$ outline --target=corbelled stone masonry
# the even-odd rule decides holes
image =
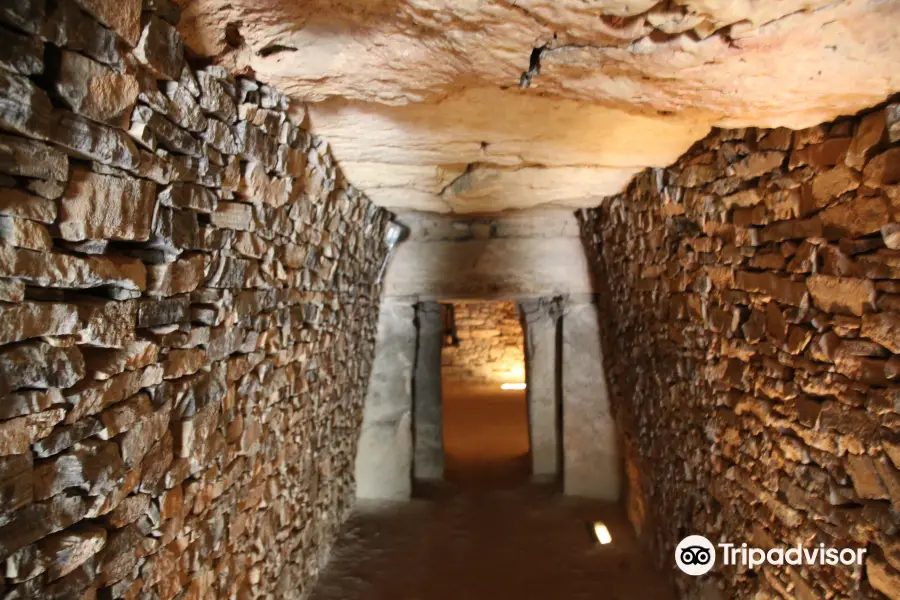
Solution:
[[[0,5],[0,311],[0,596],[6,599],[300,597],[310,586],[353,499],[352,469],[374,343],[380,288],[373,285],[384,254],[380,241],[388,216],[345,182],[324,142],[303,129],[304,111],[279,92],[249,77],[232,78],[220,67],[190,68],[175,29],[180,10],[168,0],[4,0]]]
[[[583,213],[583,234],[599,281],[607,373],[619,430],[624,433],[631,519],[663,568],[671,570],[684,598],[900,598],[900,223],[900,105],[896,104],[804,130],[719,130],[697,144],[670,169],[645,171],[623,194],[606,199],[598,209]],[[674,571],[673,551],[678,541],[687,534],[702,534],[712,540],[767,547],[804,545],[867,548],[865,567],[762,567],[756,572],[719,566],[704,578],[691,578]]]
[[[442,374],[446,380],[465,381],[482,383],[505,382],[524,382],[524,339],[516,302],[453,302],[455,321],[459,344],[442,348]]]

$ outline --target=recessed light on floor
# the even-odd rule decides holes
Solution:
[[[612,538],[610,533],[607,527],[603,522],[598,521],[593,524],[593,530],[594,536],[598,543],[602,545],[610,544],[612,542]]]
[[[527,386],[525,383],[505,383],[501,385],[501,390],[525,390]]]

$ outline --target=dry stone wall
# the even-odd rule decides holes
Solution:
[[[180,10],[168,0],[3,0],[0,4],[0,340],[0,595],[3,599],[301,597],[317,573],[353,497],[352,464],[373,348],[380,289],[372,285],[383,255],[380,239],[388,216],[345,182],[323,141],[302,129],[303,111],[276,90],[248,77],[231,78],[221,67],[190,68],[175,26]]]
[[[740,129],[714,132],[668,169],[646,171],[623,193],[582,214],[583,234],[599,281],[607,288],[598,295],[605,328],[606,366],[620,431],[624,432],[631,519],[663,568],[671,571],[684,598],[900,598],[900,234],[900,105],[896,104],[801,131]],[[865,567],[762,567],[756,570],[719,566],[708,576],[693,579],[674,570],[674,546],[687,534],[764,548],[797,545],[866,548]]]
[[[442,375],[445,380],[481,383],[504,382],[524,382],[524,337],[516,303],[509,301],[492,302],[453,302],[457,336],[459,341],[458,345],[446,345],[442,350]]]

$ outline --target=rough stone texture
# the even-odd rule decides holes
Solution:
[[[384,275],[385,295],[403,297],[417,295],[420,300],[485,299],[506,300],[592,293],[592,285],[582,243],[573,224],[573,215],[570,211],[554,210],[519,211],[483,219],[457,219],[441,215],[424,216],[417,213],[408,213],[400,216],[398,220],[409,228],[409,238],[397,247]]]
[[[476,213],[550,205],[573,207],[594,205],[599,197],[620,191],[643,166],[663,166],[672,162],[697,139],[708,133],[708,125],[675,117],[664,119],[631,114],[607,106],[491,88],[457,92],[438,104],[428,103],[400,107],[336,100],[309,105],[312,130],[328,139],[346,174],[378,204],[397,210],[423,210],[439,212]]]
[[[125,40],[131,47],[137,43],[140,30],[141,0],[75,0],[82,8]]]
[[[172,26],[155,16],[151,16],[145,25],[134,53],[137,59],[144,64],[160,79],[177,81],[180,77],[183,67],[183,51],[181,39],[177,32]]]
[[[264,85],[245,78],[240,84],[215,66],[204,69],[201,87],[184,60],[177,31],[158,17],[177,21],[178,9],[161,0],[143,4],[147,36],[141,39],[141,1],[6,2],[0,10],[0,21],[30,35],[17,56],[0,53],[0,219],[0,558],[3,562],[2,598],[127,598],[298,597],[310,588],[354,499],[353,464],[373,352],[380,287],[373,285],[385,254],[381,241],[388,215],[345,181],[324,141],[300,127],[276,91],[240,102],[269,112],[280,125],[269,132],[237,116],[237,89]],[[246,194],[246,159],[286,190],[276,202]],[[246,149],[228,129],[236,119],[236,128],[251,129],[254,146]],[[224,204],[242,207],[239,220],[214,218]],[[207,122],[231,114],[225,130],[207,128]],[[52,67],[37,75],[44,56]]]
[[[442,385],[441,358],[444,331],[440,305],[434,302],[424,302],[416,306],[417,344],[413,397],[413,420],[414,443],[413,478],[420,480],[441,480],[444,473],[444,461]]]
[[[63,51],[61,59],[60,72],[56,88],[60,96],[72,110],[89,118],[98,121],[110,122],[128,112],[136,101],[139,91],[138,80],[131,74],[117,72],[76,52]]]
[[[73,169],[66,191],[60,201],[59,229],[64,240],[77,241],[92,239],[109,239],[145,241],[150,237],[151,222],[156,202],[156,183],[144,179],[110,176],[80,169]]]
[[[559,426],[560,421],[559,406],[561,401],[558,383],[561,357],[558,349],[559,321],[561,307],[559,299],[539,299],[521,302],[521,311],[524,334],[528,412],[531,473],[538,480],[556,478],[560,472],[561,462]]]
[[[740,129],[714,131],[670,168],[644,171],[623,194],[605,199],[598,209],[582,212],[583,236],[595,271],[612,408],[623,437],[629,516],[659,565],[671,570],[673,548],[687,534],[768,547],[820,544],[867,549],[865,569],[845,566],[763,567],[756,570],[717,568],[704,578],[673,576],[683,598],[896,598],[900,592],[900,562],[897,558],[898,480],[900,466],[897,343],[897,258],[879,229],[896,224],[895,190],[879,176],[861,185],[862,173],[885,170],[892,143],[884,134],[886,110],[876,110],[799,131]],[[864,206],[880,200],[880,210],[848,210],[835,236],[822,227],[828,213],[840,207]],[[776,150],[791,156],[803,151],[804,161],[769,162],[752,157]],[[764,163],[769,170],[743,179],[732,166]],[[848,153],[805,149],[820,144],[842,145],[851,137]],[[745,193],[754,202],[729,203],[734,193]],[[823,177],[834,179],[817,198]]]
[[[19,219],[15,217],[6,217],[0,216],[0,238],[7,244],[18,247],[35,250],[49,250],[52,246],[52,241],[50,235],[45,226],[39,223],[25,219]]]
[[[333,0],[280,1],[267,4],[267,19],[259,18],[259,4],[251,0],[182,0],[181,29],[190,48],[240,72],[254,72],[296,98],[311,101],[311,127],[333,142],[335,153],[351,179],[378,203],[388,206],[469,213],[550,202],[573,206],[593,206],[600,196],[618,192],[641,167],[668,165],[712,125],[804,127],[875,104],[900,88],[894,56],[900,55],[900,42],[896,35],[900,14],[894,2],[765,1],[686,0],[678,3],[635,0],[599,2],[528,0],[460,3],[449,0],[350,3]]]
[[[452,306],[458,344],[445,344],[442,350],[442,376],[448,381],[462,381],[488,383],[524,382],[525,368],[523,328],[520,321],[518,308],[514,302],[454,302]]]
[[[65,154],[45,144],[26,139],[13,136],[1,135],[0,140],[0,171],[11,175],[33,177],[43,179],[66,180],[68,175],[68,159]]]
[[[619,500],[621,491],[620,474],[621,464],[615,423],[611,415],[608,389],[603,367],[603,356],[597,307],[589,302],[569,300],[566,304],[562,318],[561,350],[562,434],[562,479],[565,494],[614,501]]]
[[[413,379],[416,357],[417,331],[415,325],[415,306],[407,299],[384,298],[381,304],[374,360],[366,394],[362,427],[355,463],[356,492],[358,497],[364,499],[405,499],[410,497],[411,491],[413,460]]]

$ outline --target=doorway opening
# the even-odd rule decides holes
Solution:
[[[490,486],[517,485],[528,480],[530,475],[530,454],[525,377],[524,335],[516,302],[457,302],[442,305],[443,339],[441,354],[441,375],[443,406],[443,439],[445,459],[444,479],[454,483]]]

